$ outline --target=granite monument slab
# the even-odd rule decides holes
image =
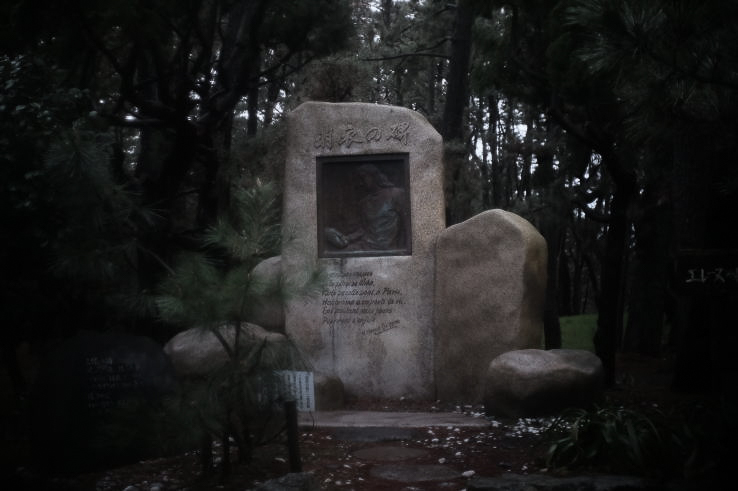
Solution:
[[[285,331],[310,359],[316,371],[340,378],[348,396],[429,398],[433,396],[433,338],[434,242],[444,227],[442,148],[442,138],[421,115],[406,108],[359,103],[330,103],[308,102],[295,109],[288,117],[288,146],[284,191],[282,269],[287,281],[298,282],[318,265],[325,271],[326,281],[318,297],[289,300],[286,305]]]

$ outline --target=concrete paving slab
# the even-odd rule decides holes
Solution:
[[[337,440],[356,442],[383,442],[408,440],[421,438],[425,434],[425,430],[418,428],[378,427],[334,427],[329,430]]]
[[[377,461],[402,461],[427,455],[429,453],[420,449],[395,446],[375,446],[361,449],[353,452],[353,456],[362,460]]]
[[[407,483],[428,481],[451,480],[459,477],[460,473],[448,467],[440,465],[413,465],[391,464],[385,464],[373,467],[370,471],[371,475],[379,478]]]
[[[485,428],[489,426],[489,422],[483,417],[476,417],[460,413],[440,412],[398,412],[376,411],[320,411],[313,413],[299,413],[299,423],[302,428],[307,429],[315,427],[320,428],[415,428],[440,427]]]

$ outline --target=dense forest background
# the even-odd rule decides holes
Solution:
[[[738,2],[717,0],[456,0],[52,0],[3,1],[0,64],[0,153],[2,237],[0,247],[4,362],[22,393],[15,348],[26,342],[39,350],[82,329],[131,332],[163,341],[196,318],[181,317],[177,324],[161,312],[161,290],[195,302],[215,301],[215,297],[194,298],[187,284],[168,283],[186,253],[219,253],[204,237],[226,224],[235,241],[247,240],[254,221],[272,216],[257,205],[248,213],[234,211],[240,192],[272,183],[279,190],[285,146],[284,116],[306,100],[370,102],[401,105],[423,113],[445,138],[447,224],[458,223],[485,209],[502,208],[523,215],[539,229],[548,242],[549,258],[545,329],[547,348],[560,345],[559,316],[590,312],[599,314],[595,344],[612,384],[615,380],[615,354],[620,350],[656,356],[673,350],[686,368],[678,381],[685,389],[724,384],[714,362],[734,340],[734,316],[728,308],[736,278],[738,187]],[[679,262],[686,254],[699,263],[701,289],[684,292]],[[256,259],[278,254],[278,241],[247,256]],[[234,266],[224,259],[217,266],[225,271]]]

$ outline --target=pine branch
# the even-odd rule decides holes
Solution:
[[[176,271],[169,266],[158,254],[151,250],[143,246],[139,243],[137,248],[154,259],[158,263],[166,270],[171,274],[174,275],[176,274]]]
[[[363,58],[362,61],[386,61],[396,59],[404,59],[414,57],[428,57],[450,59],[450,56],[442,54],[432,53],[425,53],[439,47],[451,40],[449,37],[444,37],[436,44],[426,47],[418,48],[415,52],[389,56],[373,58]]]
[[[363,58],[362,61],[388,61],[398,59],[404,59],[416,57],[425,57],[446,59],[446,60],[450,59],[450,56],[441,54],[427,53],[410,53],[404,54],[391,56],[372,58]]]

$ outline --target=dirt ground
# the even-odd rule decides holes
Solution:
[[[302,469],[313,474],[321,489],[332,490],[464,489],[470,475],[495,476],[510,472],[519,474],[552,472],[546,467],[545,450],[540,437],[550,423],[548,419],[490,419],[488,428],[480,429],[445,427],[421,428],[402,440],[382,441],[354,441],[329,430],[315,429],[301,430],[299,443]],[[253,461],[247,465],[234,465],[232,474],[225,479],[218,473],[205,477],[200,475],[197,451],[67,478],[38,481],[31,475],[23,477],[24,469],[15,469],[14,481],[28,488],[78,490],[123,490],[132,485],[139,491],[170,490],[245,490],[254,488],[266,480],[289,473],[288,451],[283,441],[257,448]],[[685,396],[672,393],[669,389],[671,367],[668,359],[620,356],[618,369],[620,376],[618,386],[605,394],[609,401],[630,406],[649,405],[669,406],[683,401]],[[416,449],[415,456],[402,460],[401,464],[440,466],[455,471],[455,477],[423,483],[403,483],[383,478],[375,471],[388,462],[381,458],[382,451],[377,452],[380,458],[360,458],[355,455],[359,450],[387,446]],[[438,401],[353,401],[347,409],[363,410],[418,411],[451,410],[470,413],[482,418],[483,408],[470,406],[445,407]],[[214,448],[216,463],[220,458],[219,448]]]
[[[355,457],[357,451],[374,447],[397,447],[420,450],[418,456],[401,460],[402,464],[444,466],[457,472],[458,477],[426,484],[433,487],[443,483],[443,489],[464,490],[469,474],[492,476],[507,472],[525,473],[541,471],[545,466],[542,447],[535,447],[547,421],[542,419],[522,420],[494,420],[484,430],[452,427],[432,427],[414,430],[410,438],[385,441],[354,441],[343,439],[335,431],[320,429],[300,431],[300,452],[303,471],[312,472],[322,490],[389,490],[404,489],[403,483],[378,477],[372,470],[383,464],[401,462],[387,462],[380,456],[375,459]],[[259,449],[254,461],[249,466],[235,466],[233,475],[225,481],[218,476],[202,479],[198,473],[198,459],[196,453],[144,462],[133,465],[77,477],[68,483],[76,490],[121,490],[130,484],[147,491],[156,483],[161,483],[161,489],[181,489],[200,490],[211,489],[240,490],[249,489],[268,479],[280,476],[289,472],[288,453],[284,444],[276,443]],[[420,403],[392,408],[406,410],[422,410]],[[423,410],[431,410],[430,405]]]

